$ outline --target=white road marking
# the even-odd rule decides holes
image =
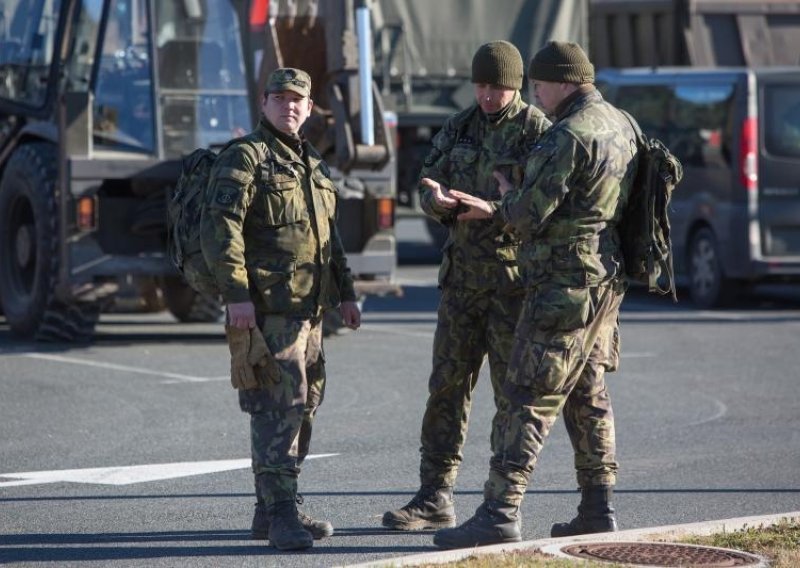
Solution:
[[[695,393],[695,395],[710,400],[716,409],[714,413],[707,417],[692,423],[687,424],[686,426],[691,427],[708,423],[719,419],[726,415],[728,410],[727,406],[721,400],[703,394]]]
[[[165,381],[165,383],[190,382],[204,382],[222,380],[226,380],[230,377],[201,377],[161,371],[137,367],[104,362],[100,362],[49,354],[37,353],[24,353],[23,356],[30,358],[95,367],[146,375],[164,377],[175,380]]]
[[[238,459],[236,460],[224,460],[189,462],[98,468],[8,473],[0,473],[0,478],[10,478],[14,481],[0,481],[0,488],[64,482],[109,485],[126,485],[241,469],[251,468],[251,459]],[[338,456],[337,452],[326,454],[311,454],[305,458],[310,459]]]
[[[367,331],[397,335],[407,337],[412,337],[430,339],[434,337],[434,332],[411,331],[395,325],[389,326],[385,324],[381,325],[371,324],[362,324],[360,329]]]

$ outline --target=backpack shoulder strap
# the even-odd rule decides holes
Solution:
[[[618,110],[626,119],[633,129],[636,136],[637,144],[640,149],[647,147],[647,138],[644,134],[640,126],[630,113],[622,109],[618,108]]]

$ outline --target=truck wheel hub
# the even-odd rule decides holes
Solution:
[[[28,266],[32,262],[33,254],[33,227],[27,223],[19,226],[16,234],[15,245],[16,259],[19,267],[24,268]]]

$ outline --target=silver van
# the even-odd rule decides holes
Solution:
[[[800,67],[755,69],[733,68],[696,69],[692,68],[601,70],[596,83],[608,101],[632,113],[648,136],[660,138],[681,161],[684,168],[684,179],[674,192],[670,216],[676,273],[686,276],[691,297],[697,306],[705,308],[726,304],[750,284],[774,281],[800,282]]]

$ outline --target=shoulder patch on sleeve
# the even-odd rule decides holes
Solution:
[[[217,204],[225,206],[229,206],[237,200],[240,192],[236,189],[231,187],[225,187],[223,188],[219,188],[216,194],[215,200]]]

